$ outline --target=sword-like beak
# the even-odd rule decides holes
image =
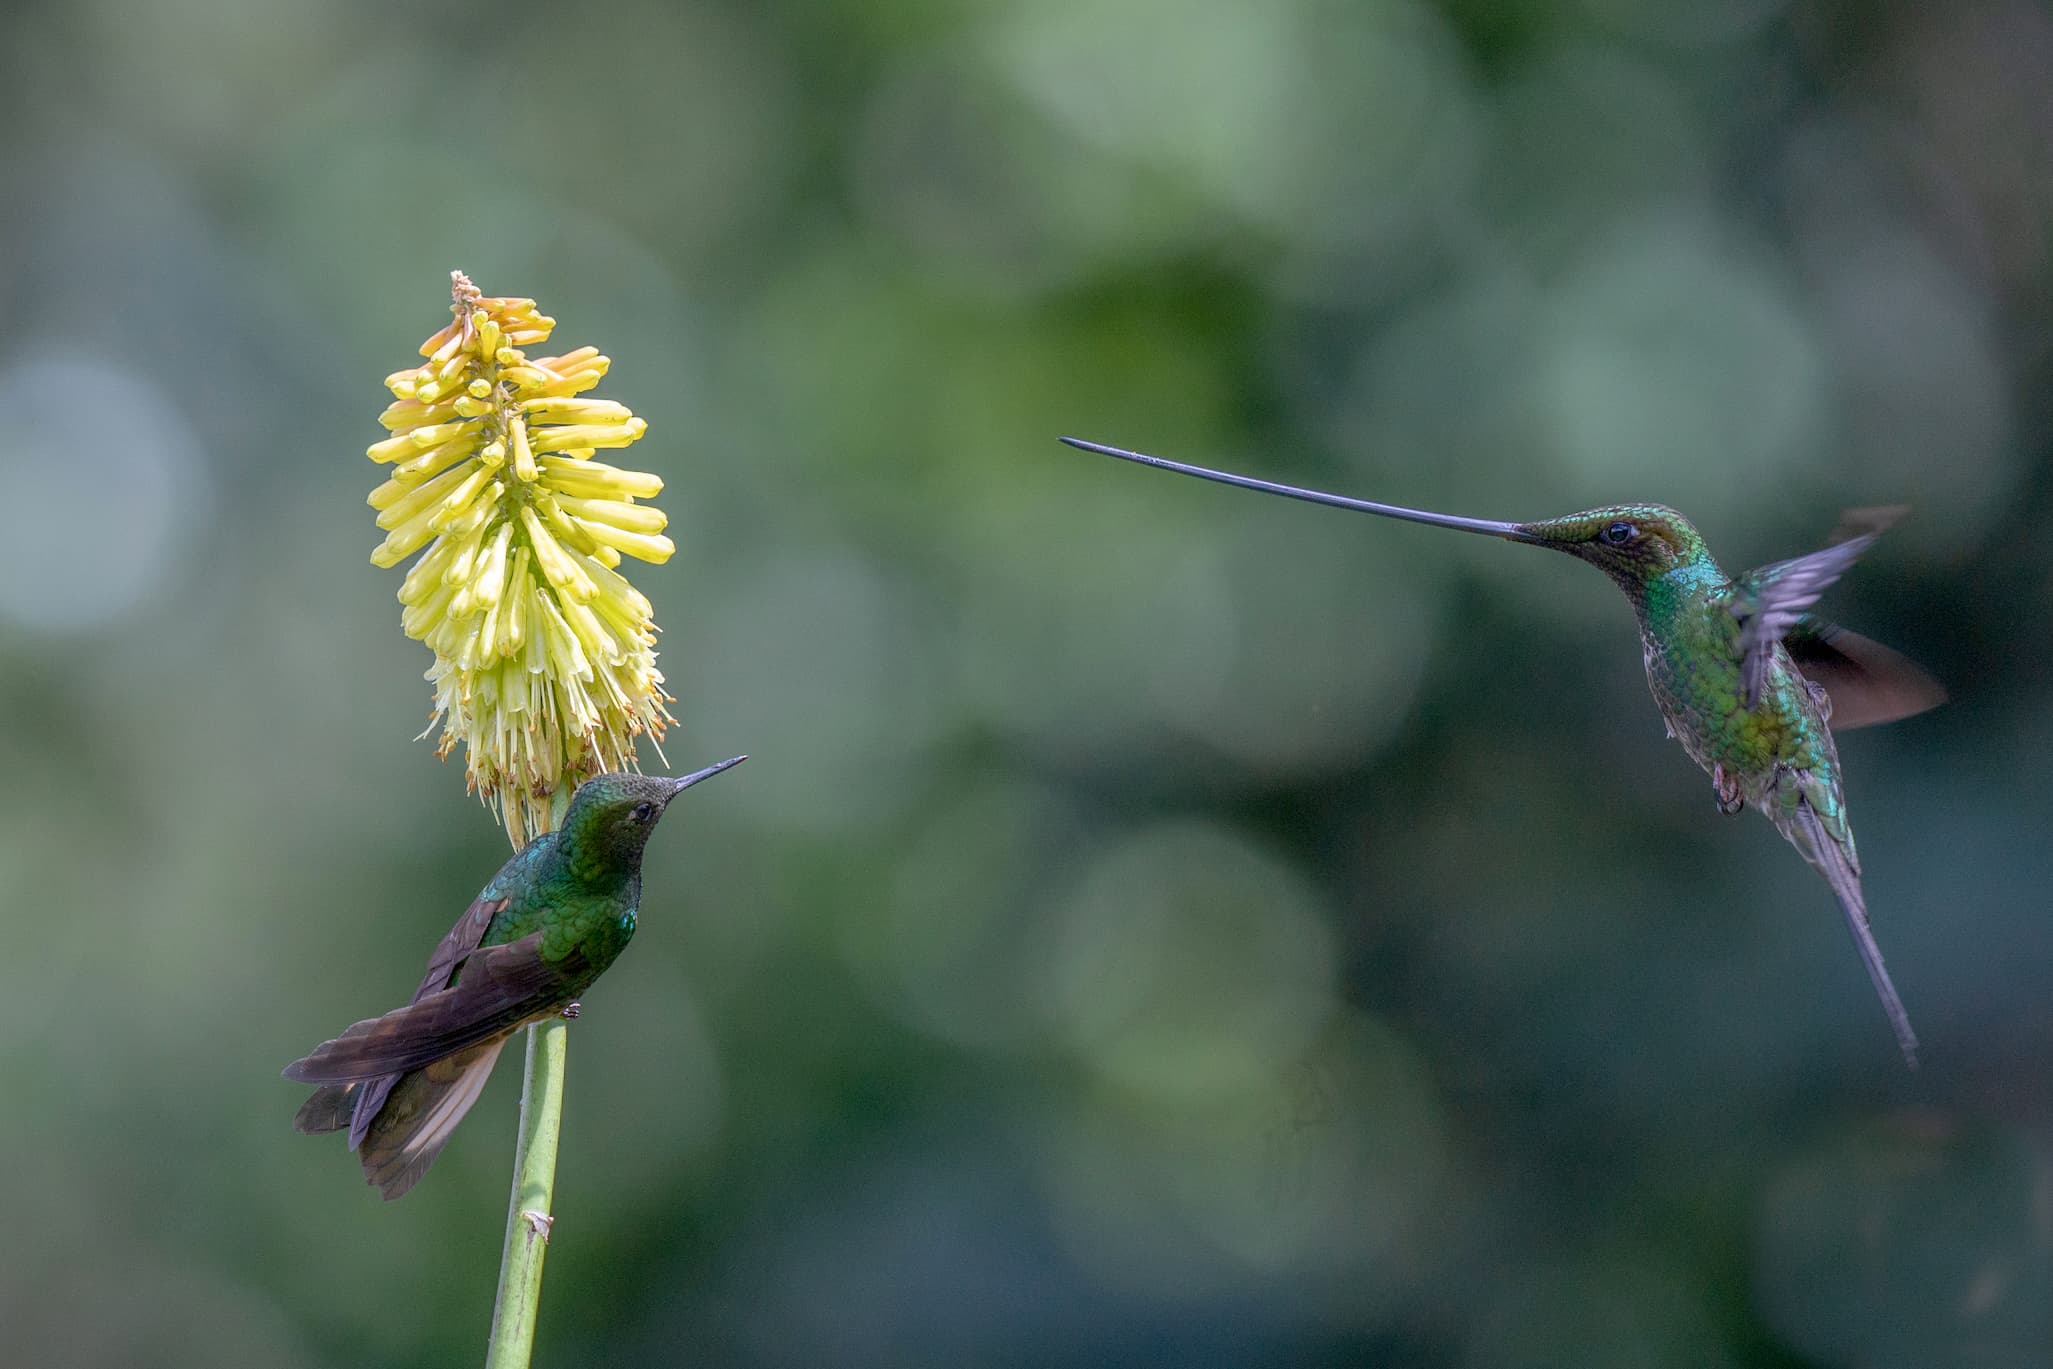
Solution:
[[[1228,473],[1064,436],[1059,440],[1072,447],[1223,484],[1341,508],[1430,525],[1490,535],[1519,542],[1542,543],[1546,540],[1533,534],[1522,524],[1449,515],[1357,499]]]
[[[685,776],[674,781],[673,797],[699,782],[729,769],[748,759],[745,754],[715,764]]]

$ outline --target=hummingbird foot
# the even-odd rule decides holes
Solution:
[[[1726,772],[1722,766],[1714,764],[1713,771],[1714,790],[1719,811],[1728,816],[1741,812],[1746,805],[1739,778]]]
[[[524,1209],[520,1214],[529,1230],[529,1241],[539,1239],[546,1242],[551,1235],[554,1219],[553,1215],[533,1209]]]
[[[558,1015],[567,1020],[577,1020],[581,1014],[581,1002],[572,1002],[561,1009]]]

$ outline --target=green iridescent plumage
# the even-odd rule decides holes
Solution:
[[[1543,522],[1509,523],[1445,515],[1300,489],[1066,438],[1077,448],[1258,491],[1556,549],[1597,566],[1623,590],[1636,612],[1649,684],[1670,734],[1712,777],[1719,808],[1733,814],[1750,805],[1761,811],[1830,884],[1908,1064],[1915,1066],[1917,1041],[1869,928],[1854,838],[1846,814],[1831,721],[1848,728],[1892,720],[1937,705],[1945,695],[1931,677],[1903,656],[1807,613],[1810,606],[1902,510],[1853,510],[1839,540],[1821,551],[1728,578],[1692,525],[1672,508],[1647,504],[1610,506]]]
[[[408,1006],[359,1022],[285,1069],[286,1078],[321,1085],[300,1110],[294,1124],[303,1133],[348,1129],[350,1148],[359,1152],[367,1179],[390,1200],[406,1192],[425,1173],[481,1090],[506,1040],[525,1024],[560,1013],[574,1016],[578,998],[613,963],[636,931],[643,855],[650,834],[671,800],[685,789],[746,759],[740,756],[680,779],[624,774],[599,775],[579,787],[559,829],[532,840],[494,876],[435,950]]]

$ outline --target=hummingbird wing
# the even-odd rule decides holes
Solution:
[[[466,910],[432,952],[422,978],[410,1002],[417,1002],[430,993],[447,988],[463,960],[476,950],[497,915],[511,903],[510,897],[486,898],[482,893]],[[360,1085],[349,1134],[349,1149],[358,1150],[401,1076],[395,1073]]]
[[[575,947],[561,959],[547,959],[540,953],[546,932],[537,932],[519,940],[475,951],[460,964],[454,983],[380,1017],[357,1022],[340,1035],[284,1069],[285,1076],[306,1083],[329,1084],[365,1081],[418,1069],[457,1052],[507,1034],[519,1026],[558,1009],[593,975],[591,965]]]
[[[1869,548],[1880,534],[1907,510],[1902,506],[1848,510],[1835,536],[1844,539],[1818,552],[1754,569],[1734,578],[1731,611],[1742,625],[1739,644],[1746,708],[1757,706],[1774,655],[1774,646],[1787,636],[1823,592]]]
[[[294,1128],[303,1134],[320,1134],[350,1127],[349,1149],[357,1149],[390,1092],[399,1081],[399,1074],[378,1079],[326,1085],[314,1092],[294,1118]],[[410,1001],[417,1001],[428,994],[447,987],[457,967],[480,943],[495,916],[510,904],[510,897],[491,898],[481,895],[471,903],[432,952],[422,978]]]
[[[1947,699],[1946,689],[1919,665],[1887,646],[1805,613],[1783,640],[1799,671],[1826,690],[1832,703],[1830,724],[1837,731],[1889,722],[1933,708]]]

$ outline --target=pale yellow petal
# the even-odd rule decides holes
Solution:
[[[649,473],[625,470],[594,461],[579,461],[565,456],[551,455],[540,458],[543,483],[557,492],[574,496],[608,499],[631,498],[652,498],[661,493],[663,485],[661,478]]]
[[[653,507],[619,500],[587,499],[564,495],[558,497],[558,503],[566,512],[584,522],[603,522],[628,531],[648,534],[661,533],[667,526],[667,515]]]

